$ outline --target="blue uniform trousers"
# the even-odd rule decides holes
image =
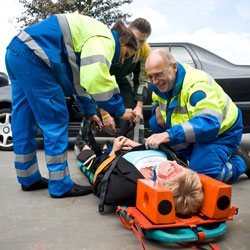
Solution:
[[[74,184],[70,177],[67,160],[68,134],[68,123],[69,117],[64,94],[61,87],[53,75],[51,70],[38,58],[32,62],[26,56],[8,49],[6,55],[6,66],[10,78],[12,89],[12,129],[14,152],[16,156],[15,161],[15,166],[19,183],[29,186],[41,179],[36,155],[37,145],[35,137],[37,132],[37,125],[42,129],[44,138],[44,147],[46,162],[49,172],[49,190],[50,194],[59,196],[70,190]]]

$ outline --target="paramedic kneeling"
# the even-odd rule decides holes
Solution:
[[[148,76],[152,83],[152,97],[154,105],[153,108],[153,114],[150,120],[150,126],[154,134],[146,139],[146,148],[150,148],[157,149],[161,143],[166,143],[171,146],[177,153],[185,157],[189,162],[189,167],[193,170],[199,173],[205,174],[218,180],[231,183],[237,179],[241,174],[245,173],[250,177],[250,162],[249,157],[243,148],[239,147],[241,140],[243,131],[242,116],[241,112],[214,79],[205,72],[200,70],[197,70],[188,65],[176,62],[169,50],[159,49],[151,52],[146,62],[146,69]]]

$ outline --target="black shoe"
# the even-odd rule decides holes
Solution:
[[[243,159],[245,163],[247,168],[246,167],[246,171],[244,172],[248,177],[249,179],[250,177],[250,155],[249,157],[248,153],[242,145],[241,145],[238,147],[239,148],[235,150],[234,154],[235,154],[239,156]]]
[[[47,179],[43,177],[40,180],[31,185],[32,186],[27,187],[22,184],[21,185],[21,189],[24,191],[32,191],[41,189],[45,189],[48,188],[48,179]]]
[[[83,186],[76,184],[74,184],[73,188],[67,192],[60,196],[58,196],[50,194],[51,197],[54,198],[63,198],[68,197],[83,196],[87,195],[93,192],[93,187],[91,186]]]

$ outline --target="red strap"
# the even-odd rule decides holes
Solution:
[[[118,216],[119,216],[122,223],[127,229],[131,230],[131,226],[125,218],[121,215],[120,211],[117,210],[116,212]]]
[[[206,250],[206,248],[202,247],[197,244],[193,243],[179,243],[179,245],[180,245],[192,248],[198,250]],[[220,250],[220,248],[216,245],[212,243],[209,243],[209,246],[214,250]]]
[[[220,248],[216,245],[212,243],[209,243],[209,245],[212,249],[216,250],[220,250]]]
[[[146,248],[142,239],[142,237],[140,233],[140,228],[139,228],[135,225],[133,224],[131,228],[137,237],[141,246],[143,250],[146,250]]]
[[[197,232],[198,238],[198,243],[199,243],[203,242],[206,238],[205,232],[201,231],[199,231]]]
[[[145,237],[143,233],[140,228],[136,225],[134,219],[131,218],[130,214],[127,209],[121,208],[123,207],[118,206],[118,209],[116,211],[117,215],[119,216],[121,221],[126,228],[133,231],[137,237],[141,246],[143,250],[146,250],[146,248],[142,239],[142,236]],[[121,215],[120,210],[126,213],[127,213],[127,219],[126,219]]]

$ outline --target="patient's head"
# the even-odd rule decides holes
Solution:
[[[183,167],[179,165],[174,161],[166,161],[168,162],[163,162],[158,166],[156,170],[157,178],[157,182],[171,190],[175,206],[175,210],[177,214],[188,215],[196,214],[201,206],[204,197],[201,183],[199,177],[196,172],[190,169]]]

